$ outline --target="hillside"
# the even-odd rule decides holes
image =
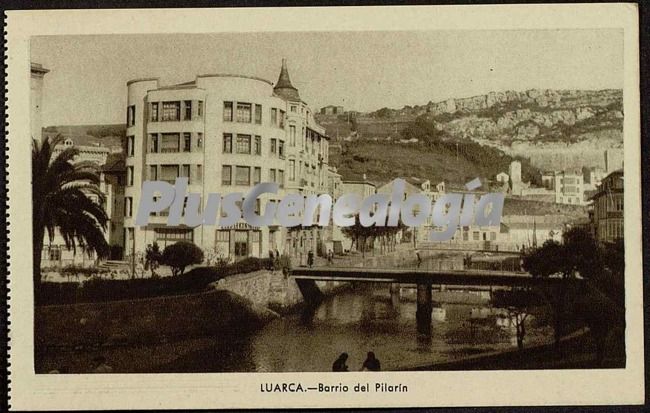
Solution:
[[[391,142],[396,145],[405,143],[405,139],[414,139],[404,134],[417,120],[428,124],[448,140],[469,141],[496,148],[514,157],[525,157],[536,167],[542,169],[563,169],[590,166],[605,168],[605,150],[609,151],[609,170],[614,169],[622,164],[623,123],[622,90],[583,91],[579,90],[529,90],[524,92],[509,91],[496,92],[468,98],[454,99],[395,109],[384,108],[370,113],[353,113],[336,116],[318,116],[318,122],[326,128],[328,135],[348,141],[360,139]]]
[[[360,139],[349,142],[343,142],[339,151],[335,145],[330,152],[330,163],[337,167],[344,180],[360,179],[365,174],[368,180],[379,185],[386,183],[397,177],[414,177],[431,180],[434,184],[442,180],[458,187],[479,176],[485,184],[499,172],[506,171],[513,158],[494,148],[485,148],[470,142],[461,142],[457,147],[455,142],[441,142],[436,146],[431,146],[420,143],[398,144]],[[527,161],[522,159],[522,170],[525,180],[532,180],[538,173],[537,169],[529,165]]]

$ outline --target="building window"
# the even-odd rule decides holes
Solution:
[[[480,237],[480,232],[478,231],[474,231],[473,234],[473,240],[475,241],[479,241]]]
[[[180,148],[180,133],[162,133],[161,153],[170,153],[179,152]]]
[[[193,229],[177,228],[154,228],[154,237],[157,244],[163,249],[167,246],[175,243],[181,241],[186,241],[193,242]]]
[[[295,125],[290,125],[289,128],[290,146],[295,147],[296,143],[296,129]]]
[[[183,136],[183,151],[186,152],[190,152],[191,150],[191,133],[184,133]]]
[[[158,153],[159,151],[159,142],[158,135],[156,134],[150,134],[149,137],[149,152],[152,153]]]
[[[270,123],[272,126],[276,126],[277,124],[277,109],[275,108],[271,108],[270,111],[271,114],[270,119]]]
[[[222,168],[222,185],[232,185],[232,166],[226,165],[225,164]]]
[[[224,134],[223,137],[223,153],[232,153],[232,134]]]
[[[61,260],[61,250],[59,247],[55,246],[51,246],[48,250],[49,261],[55,261],[57,262]]]
[[[615,210],[618,211],[623,211],[624,209],[624,205],[623,198],[621,197],[616,197],[615,200]]]
[[[168,211],[164,212],[161,211],[160,213],[152,212],[150,212],[150,216],[157,216],[159,213],[160,215],[161,216],[168,216]],[[161,198],[158,196],[153,196],[153,202],[159,202],[157,201]]]
[[[278,142],[278,154],[280,158],[284,158],[285,153],[284,152],[284,141],[280,140]]]
[[[232,122],[233,120],[233,102],[226,101],[224,102],[223,115],[223,121],[228,122]]]
[[[179,166],[177,165],[161,165],[161,180],[173,184],[178,176],[179,176]]]
[[[202,182],[203,173],[202,170],[202,165],[196,165],[196,180],[198,183]]]
[[[276,152],[277,140],[274,138],[272,138],[271,141],[271,145],[270,150],[271,154],[275,154]]]
[[[128,136],[127,139],[127,155],[130,157],[134,156],[134,136]]]
[[[251,181],[250,180],[250,170],[251,168],[247,166],[237,166],[236,169],[235,183],[238,185],[249,186]]]
[[[161,121],[176,121],[180,120],[180,101],[174,101],[170,102],[162,102],[162,112]]]
[[[269,181],[272,182],[276,182],[276,170],[274,169],[270,169],[269,172]]]
[[[125,204],[124,205],[124,211],[125,217],[131,217],[132,215],[132,211],[133,201],[132,197],[125,197],[124,200]]]
[[[236,140],[236,149],[237,153],[242,154],[250,154],[251,152],[251,136],[249,135],[244,135],[238,134]]]
[[[191,120],[192,118],[192,101],[190,100],[186,101],[184,101],[184,115],[183,120]]]
[[[285,111],[281,110],[280,109],[279,122],[279,127],[283,129],[284,129],[285,115]]]
[[[215,241],[218,243],[223,243],[226,250],[227,251],[229,250],[230,232],[230,230],[217,230],[216,232]]]
[[[197,148],[202,148],[203,146],[203,133],[198,133],[197,136]]]
[[[261,136],[255,136],[254,149],[254,154],[257,155],[261,155],[262,151],[261,146]]]
[[[190,165],[184,164],[186,165],[182,165],[180,169],[180,177],[184,177],[188,178],[188,184],[192,183],[191,182],[190,175]]]
[[[134,126],[135,124],[135,105],[131,105],[127,107],[127,127],[130,126]]]
[[[158,180],[158,169],[157,165],[151,165],[149,171],[149,180],[154,181]]]
[[[230,256],[230,230],[217,230],[216,233],[215,238],[216,250],[221,253],[225,255],[226,257]]]
[[[262,105],[256,104],[255,107],[255,123],[258,124],[262,124]]]
[[[253,171],[253,185],[259,184],[261,181],[261,167],[255,167]]]
[[[134,182],[134,167],[132,166],[128,166],[127,169],[127,186],[133,186]]]
[[[156,102],[152,103],[151,104],[151,113],[150,120],[157,123],[158,119],[159,104]]]
[[[198,101],[197,114],[198,117],[202,117],[203,115],[203,106],[204,102],[202,101]]]
[[[295,181],[296,174],[295,173],[295,160],[289,160],[289,180],[291,181]]]
[[[294,105],[293,104],[290,108],[290,111],[293,112],[297,112],[297,107]]]
[[[280,188],[283,188],[284,186],[284,170],[278,170],[278,183]]]
[[[252,121],[252,115],[251,111],[253,106],[249,103],[239,103],[238,101],[237,106],[237,122],[246,123],[251,123]]]

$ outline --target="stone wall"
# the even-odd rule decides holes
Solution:
[[[139,343],[157,342],[168,339],[207,336],[245,329],[273,318],[274,314],[262,307],[256,306],[249,301],[227,291],[211,291],[204,293],[154,298],[68,305],[39,306],[35,308],[35,347],[43,349],[50,347],[106,346]]]
[[[280,271],[272,271],[262,270],[246,274],[240,274],[227,277],[212,284],[215,289],[228,291],[236,294],[250,301],[258,306],[280,309],[285,309],[294,306],[303,302],[303,297],[294,279]],[[346,284],[341,282],[317,282],[317,285],[324,294],[330,293]]]

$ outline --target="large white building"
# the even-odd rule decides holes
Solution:
[[[140,200],[142,182],[146,180],[161,180],[173,183],[177,177],[189,177],[188,191],[201,194],[247,192],[256,184],[262,182],[277,182],[281,188],[277,195],[262,195],[258,209],[262,210],[266,202],[276,202],[287,193],[314,194],[328,192],[328,141],[323,128],[315,123],[312,112],[290,80],[284,59],[277,84],[261,78],[234,74],[203,74],[186,83],[162,87],[156,78],[131,80],[127,84],[128,101],[127,108],[126,186],[124,196],[124,241],[126,255],[144,251],[147,245],[157,241],[161,248],[180,240],[191,241],[208,251],[235,259],[248,256],[266,256],[270,250],[296,254],[309,249],[316,250],[323,237],[323,229],[313,228],[296,231],[287,231],[276,226],[255,228],[242,221],[228,228],[209,226],[188,227],[184,225],[168,228],[166,212],[152,216],[145,227],[135,226],[135,217]]]

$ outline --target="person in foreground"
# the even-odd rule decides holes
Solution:
[[[376,358],[375,353],[371,351],[367,353],[367,357],[362,366],[362,371],[379,371],[381,370],[381,366],[380,361]]]
[[[346,372],[348,371],[348,367],[346,363],[346,362],[348,358],[348,354],[344,352],[339,356],[333,364],[332,367],[332,371],[335,372]]]

